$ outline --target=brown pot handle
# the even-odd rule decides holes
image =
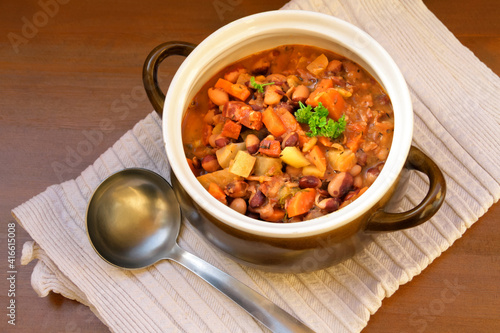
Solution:
[[[438,211],[444,200],[446,191],[446,183],[442,173],[434,161],[417,148],[412,145],[407,159],[405,167],[411,170],[417,170],[426,174],[429,179],[429,189],[424,199],[414,208],[408,211],[400,213],[389,213],[381,209],[375,212],[369,219],[365,227],[365,232],[395,231],[409,228],[417,226],[428,220]]]
[[[160,88],[157,79],[158,67],[163,60],[172,55],[188,56],[193,49],[197,46],[191,43],[178,41],[172,41],[161,44],[150,52],[145,61],[143,68],[143,84],[150,101],[157,113],[161,116],[163,110],[165,95]]]

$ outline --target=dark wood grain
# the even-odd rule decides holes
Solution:
[[[153,110],[142,92],[141,70],[145,56],[157,45],[170,39],[198,43],[218,28],[231,21],[250,14],[280,8],[288,1],[270,0],[236,1],[232,0],[196,1],[153,0],[145,2],[126,0],[122,1],[20,0],[0,3],[0,151],[0,199],[1,243],[6,245],[8,223],[13,221],[10,210],[55,183],[74,178],[138,121]],[[494,332],[500,330],[500,224],[500,207],[498,202],[460,239],[422,273],[383,302],[381,309],[371,318],[364,332]],[[18,226],[16,230],[16,327],[7,324],[8,291],[6,246],[2,245],[0,295],[1,315],[0,332],[105,332],[109,331],[86,306],[52,293],[43,298],[37,297],[30,283],[34,263],[20,266],[22,244],[31,237]],[[500,70],[500,44],[499,7],[496,0],[464,1],[427,0],[426,4],[451,31],[484,62],[498,74]],[[439,297],[447,282],[456,280],[460,292],[453,301],[438,309]],[[170,79],[182,59],[170,59],[161,68],[162,86],[166,91]],[[112,121],[113,129],[102,130],[102,136],[89,147],[82,147],[88,132],[100,127],[106,121]],[[51,3],[52,7],[42,7],[41,3]],[[41,14],[43,10],[53,15]],[[32,30],[28,24],[36,24]]]

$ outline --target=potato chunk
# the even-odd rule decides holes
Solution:
[[[357,159],[355,154],[349,149],[346,149],[342,151],[336,150],[331,150],[327,152],[327,159],[332,169],[337,171],[344,172],[350,170],[357,163]]]
[[[290,147],[285,147],[281,153],[280,157],[282,161],[291,166],[297,168],[301,168],[311,164],[310,162],[297,147],[293,146],[293,147],[288,146]]]
[[[227,169],[223,169],[214,172],[205,174],[201,176],[197,177],[198,181],[208,190],[211,183],[216,183],[219,187],[224,188],[228,184],[241,178],[232,173]]]
[[[258,155],[256,158],[254,173],[257,176],[272,176],[282,174],[282,161],[280,158],[276,158]]]
[[[229,167],[230,162],[234,159],[238,152],[245,149],[245,143],[231,143],[216,151],[216,156],[220,166],[223,168],[225,168]]]
[[[253,169],[256,159],[255,157],[251,155],[244,151],[238,151],[238,152],[234,160],[234,163],[230,166],[229,171],[234,174],[245,178],[249,176]]]

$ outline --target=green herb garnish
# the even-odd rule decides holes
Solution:
[[[252,87],[262,93],[264,92],[264,86],[276,84],[273,82],[266,83],[262,84],[259,84],[255,82],[255,77],[252,76],[250,79],[250,83]]]
[[[306,133],[309,137],[318,136],[322,136],[332,138],[336,138],[344,132],[346,125],[345,115],[343,115],[337,122],[330,118],[328,118],[329,114],[328,109],[323,106],[321,101],[318,106],[313,109],[310,105],[307,106],[300,102],[299,103],[300,108],[295,112],[295,116],[298,122],[308,124],[310,131]]]

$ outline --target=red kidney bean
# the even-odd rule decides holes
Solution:
[[[258,213],[249,211],[248,209],[245,215],[254,219],[258,219],[256,220],[260,219],[260,215]]]
[[[229,143],[229,139],[227,137],[219,136],[215,138],[215,145],[219,148],[221,148],[225,146]]]
[[[328,192],[332,197],[336,198],[340,198],[346,194],[353,186],[353,179],[352,175],[346,172],[341,172],[336,175],[330,182],[328,186]]]
[[[299,138],[298,134],[295,132],[291,132],[283,138],[282,143],[282,149],[289,146],[296,146],[298,142]]]
[[[253,134],[249,134],[245,139],[245,143],[247,151],[251,154],[254,154],[258,152],[260,145],[260,141],[257,136]]]
[[[350,200],[351,199],[356,195],[359,193],[360,189],[355,189],[357,190],[349,191],[344,198],[344,201]]]
[[[303,189],[306,188],[315,188],[319,187],[322,184],[320,179],[314,176],[305,176],[299,179],[299,187]]]
[[[206,155],[202,160],[201,165],[202,163],[202,168],[208,172],[212,172],[217,171],[220,167],[220,166],[217,159],[215,155]]]
[[[341,203],[340,199],[336,198],[326,198],[318,203],[317,205],[319,208],[324,210],[328,212],[332,212],[338,210],[339,207]]]
[[[380,173],[380,171],[378,167],[376,165],[375,167],[369,168],[366,172],[365,178],[366,182],[368,185],[369,187],[374,182]]]
[[[317,193],[321,195],[322,196],[326,197],[329,196],[328,190],[323,188],[325,183],[323,183],[321,187],[322,188],[317,188]]]
[[[249,206],[252,208],[257,208],[263,205],[266,199],[265,195],[259,190],[257,190],[256,193],[251,196],[249,200]]]

